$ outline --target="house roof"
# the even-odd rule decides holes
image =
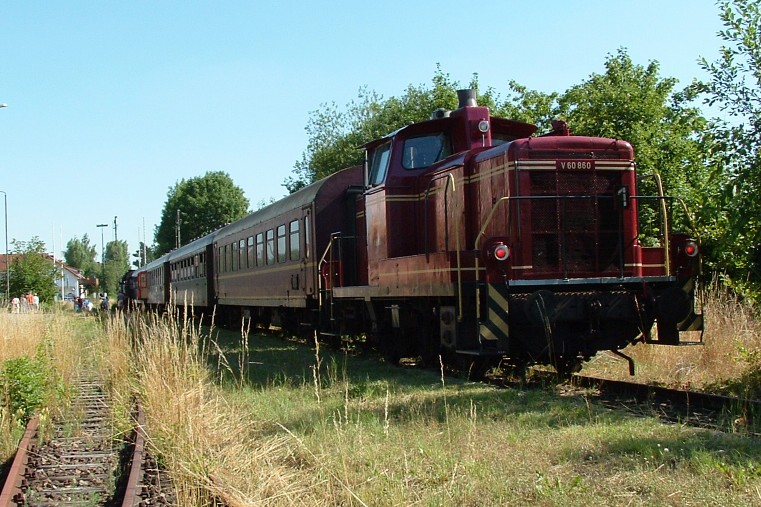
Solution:
[[[45,256],[50,260],[56,262],[54,263],[73,276],[80,280],[85,278],[80,270],[68,265],[61,259],[54,259],[51,255],[47,254]],[[0,254],[0,272],[5,272],[7,265],[11,264],[18,255],[18,254]]]

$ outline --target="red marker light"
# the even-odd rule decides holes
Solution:
[[[509,248],[505,245],[497,245],[494,250],[494,255],[495,259],[500,261],[504,261],[508,259],[510,254]]]
[[[685,254],[690,257],[695,257],[698,253],[699,249],[697,243],[691,240],[686,242],[684,249]]]

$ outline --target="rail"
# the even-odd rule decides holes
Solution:
[[[114,441],[112,431],[109,404],[103,390],[102,381],[79,383],[80,394],[72,401],[77,409],[71,412],[84,415],[60,421],[53,421],[52,439],[43,441],[38,433],[39,416],[30,419],[22,438],[0,495],[0,507],[47,505],[120,505],[124,507],[136,507],[142,505],[154,505],[159,498],[165,504],[173,504],[174,494],[170,479],[153,462],[146,449],[145,420],[141,405],[136,405],[134,440],[131,455],[125,455],[129,474],[117,474],[120,467],[119,448],[112,445]],[[127,477],[126,485],[123,481],[114,482],[114,477]]]

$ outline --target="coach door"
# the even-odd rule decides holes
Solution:
[[[315,258],[313,233],[312,210],[311,206],[302,208],[302,215],[299,225],[301,230],[299,235],[300,239],[300,246],[301,262],[300,277],[303,282],[303,289],[307,297],[314,296],[316,293],[317,280],[315,275],[317,270],[316,263],[319,260]]]

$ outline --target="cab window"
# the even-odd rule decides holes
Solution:
[[[387,172],[390,154],[391,143],[389,142],[376,148],[371,155],[369,175],[369,184],[373,186],[381,184],[384,182]]]
[[[410,138],[404,141],[402,166],[406,169],[411,170],[427,167],[447,157],[452,154],[451,142],[447,133],[435,133]]]

